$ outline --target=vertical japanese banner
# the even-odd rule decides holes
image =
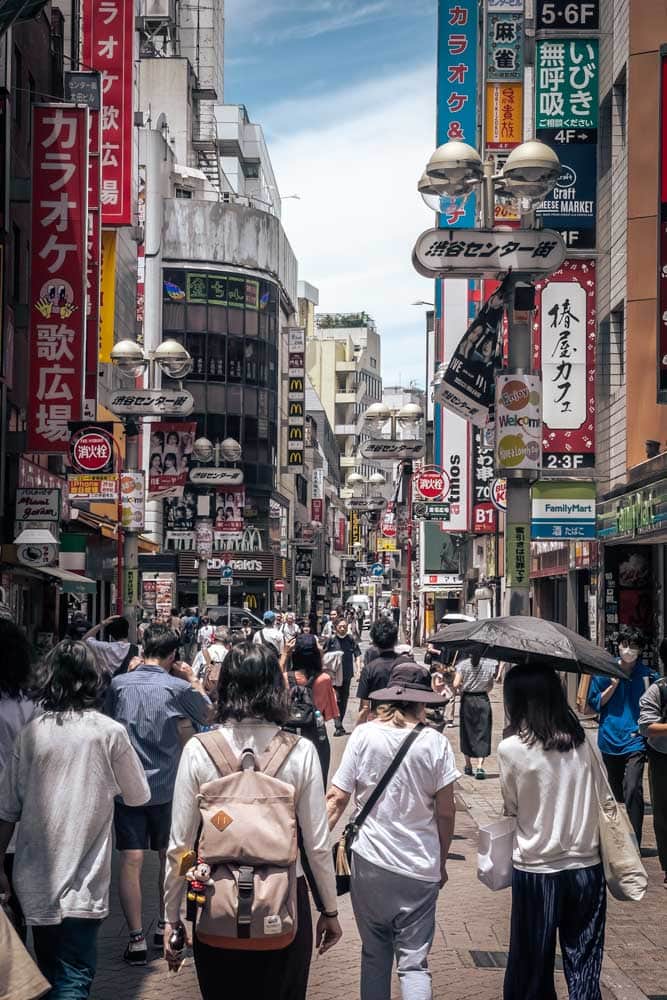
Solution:
[[[568,470],[593,467],[595,463],[595,366],[596,344],[596,275],[595,260],[577,260],[566,261],[560,270],[536,285],[536,307],[533,332],[534,368],[542,371],[543,389],[543,464],[546,469]]]
[[[312,522],[322,524],[324,512],[324,470],[321,468],[313,470],[312,481],[311,508],[311,518]]]
[[[88,107],[59,104],[33,105],[32,220],[32,243],[29,404],[27,451],[54,453],[68,451],[68,422],[81,419],[84,394],[86,298],[87,193],[88,185]]]
[[[102,73],[102,184],[101,197],[103,226],[132,225],[133,86],[134,0],[84,0],[82,36],[84,65]]]
[[[536,137],[550,145],[557,154],[561,163],[561,174],[553,189],[536,209],[545,227],[555,229],[561,233],[568,248],[575,250],[594,250],[596,246],[597,152],[599,106],[599,41],[595,39],[548,38],[537,41],[535,75]]]
[[[660,161],[659,208],[660,230],[658,253],[658,338],[657,378],[658,402],[667,404],[667,46],[661,46],[660,119]]]
[[[486,446],[484,429],[476,426],[472,430],[472,488],[471,492],[472,506],[472,531],[477,534],[492,533],[496,530],[498,513],[492,499],[491,489],[494,478],[494,448]]]

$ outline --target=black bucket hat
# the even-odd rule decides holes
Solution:
[[[430,673],[426,668],[414,663],[403,662],[394,667],[391,674],[388,687],[372,692],[369,696],[369,700],[383,702],[410,702],[435,705],[445,705],[449,699],[432,691]]]

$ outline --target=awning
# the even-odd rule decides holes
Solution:
[[[35,567],[36,571],[53,578],[60,585],[63,592],[68,593],[80,594],[85,593],[95,593],[97,588],[97,582],[85,576],[63,569],[56,567]]]
[[[117,535],[117,521],[113,521],[108,518],[90,511],[77,508],[77,516],[74,523],[78,522],[86,527],[99,531],[102,537],[110,539],[115,539]],[[159,545],[142,535],[138,535],[138,544],[139,552],[151,554],[155,553],[159,551]]]

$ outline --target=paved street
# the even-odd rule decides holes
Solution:
[[[502,994],[502,965],[509,941],[510,892],[492,893],[476,880],[476,822],[499,812],[500,795],[495,757],[487,762],[487,782],[462,777],[459,786],[460,811],[457,816],[457,830],[449,865],[450,882],[440,896],[436,938],[431,959],[435,996],[457,1000],[497,1000]],[[667,960],[664,947],[664,923],[667,900],[654,851],[655,843],[649,814],[645,824],[646,864],[651,880],[647,897],[640,905],[620,904],[610,899],[603,995],[604,1000],[643,1000],[647,998],[667,999]],[[191,957],[177,976],[168,974],[164,961],[158,957],[143,970],[128,969],[121,957],[125,944],[125,930],[114,887],[112,891],[112,915],[103,928],[99,972],[92,992],[95,1000],[196,1000],[199,996]],[[338,1000],[358,996],[359,959],[360,947],[348,898],[341,900],[341,919],[345,934],[344,942],[326,956],[313,959],[309,993],[311,1000]],[[502,720],[499,691],[493,693],[495,743],[499,739]],[[145,902],[145,927],[158,915],[151,897]],[[147,867],[145,882],[148,889],[155,881],[155,865]],[[458,749],[458,728],[447,730],[462,765]],[[344,740],[333,740],[334,763],[342,752]],[[567,997],[563,976],[557,976],[559,1000]],[[348,715],[348,729],[357,705],[353,700]],[[397,983],[391,997],[399,997]]]

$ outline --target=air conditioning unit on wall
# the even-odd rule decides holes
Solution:
[[[175,0],[142,0],[141,11],[141,17],[153,20],[167,20],[175,22]]]

